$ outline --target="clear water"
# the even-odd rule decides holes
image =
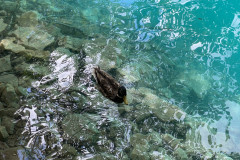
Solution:
[[[120,72],[129,73],[124,78],[123,74],[117,78],[130,89],[143,87],[150,89],[158,96],[181,108],[194,120],[204,122],[193,132],[200,137],[200,141],[204,148],[216,153],[221,152],[227,154],[240,154],[240,71],[240,4],[238,0],[135,0],[97,0],[93,1],[79,0],[64,1],[48,0],[20,1],[22,9],[39,11],[41,22],[52,24],[63,30],[64,26],[69,26],[61,33],[83,40],[83,49],[75,51],[73,55],[59,55],[52,51],[56,48],[51,48],[51,60],[47,67],[52,71],[46,77],[37,79],[28,88],[29,96],[23,98],[21,107],[22,117],[29,123],[25,127],[21,137],[21,142],[26,148],[30,148],[31,158],[38,159],[63,158],[69,156],[62,151],[58,152],[56,148],[62,148],[63,144],[71,144],[78,152],[76,157],[84,159],[90,158],[98,153],[105,152],[121,159],[131,151],[130,138],[137,123],[134,118],[135,111],[130,111],[128,116],[122,117],[116,105],[103,98],[95,89],[91,81],[89,67],[93,64],[97,64],[106,69],[111,66],[111,62],[101,62],[101,60],[111,59]],[[89,113],[96,115],[91,118],[98,124],[100,132],[98,145],[105,144],[106,148],[101,150],[94,144],[82,145],[74,138],[75,134],[64,137],[59,126],[65,122],[63,118],[70,114],[84,114]],[[146,134],[152,130],[163,133],[156,128],[159,124],[155,117],[150,117],[139,126],[139,133]],[[69,94],[65,92],[71,85],[87,94],[88,98]],[[94,49],[93,44],[111,46],[117,40],[118,46],[111,51]],[[113,140],[105,125],[109,121],[116,125],[116,138]],[[59,80],[47,85],[41,85],[47,82],[44,78],[57,76]],[[88,59],[88,53],[99,52],[100,57],[92,61]],[[138,105],[130,103],[130,108]],[[78,67],[73,63],[78,60]],[[82,58],[83,52],[87,57]],[[49,142],[52,137],[54,142]],[[174,134],[174,130],[168,133]]]

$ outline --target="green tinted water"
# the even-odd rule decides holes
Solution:
[[[22,55],[15,55],[14,51],[5,47],[1,58],[7,55],[11,55],[12,70],[0,74],[0,76],[10,73],[16,75],[19,80],[18,84],[26,89],[26,95],[21,98],[20,108],[16,113],[20,115],[15,117],[15,129],[17,133],[9,136],[16,139],[16,145],[11,145],[10,138],[4,139],[9,147],[23,146],[27,159],[107,159],[179,159],[183,158],[196,159],[223,159],[223,153],[235,159],[239,159],[240,143],[240,127],[239,123],[240,105],[240,94],[239,90],[240,78],[239,68],[240,14],[240,3],[236,0],[229,1],[219,0],[210,0],[206,1],[196,0],[116,0],[89,1],[79,0],[71,1],[39,0],[11,2],[17,4],[16,9],[12,10],[7,8],[8,1],[4,1],[1,10],[6,10],[7,14],[2,17],[9,26],[1,35],[1,40],[10,37],[16,37],[14,43],[22,45],[30,50],[36,50],[32,44],[36,38],[31,35],[40,36],[47,32],[54,37],[54,41],[42,50],[50,52],[49,59],[42,60],[29,56],[23,61],[30,65],[20,65]],[[91,77],[91,69],[92,65],[98,65],[116,77],[128,90],[129,106],[117,105],[104,98],[94,87]],[[37,28],[26,35],[27,43],[23,43],[21,37],[16,36],[19,31],[14,25],[22,26],[18,17],[30,10],[38,12],[38,24],[30,27]],[[37,30],[43,30],[42,34],[37,35]],[[41,43],[50,38],[41,39]],[[3,109],[9,108],[5,103]],[[166,104],[162,99],[170,102]],[[37,65],[35,69],[31,64]],[[15,34],[10,33],[15,30]]]

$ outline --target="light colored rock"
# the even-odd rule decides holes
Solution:
[[[222,153],[217,153],[215,157],[216,157],[216,160],[233,160],[233,159],[229,157]]]
[[[5,49],[6,50],[13,51],[11,52],[18,53],[23,52],[25,50],[25,46],[24,48],[23,46],[16,43],[15,44],[16,39],[13,37],[9,37],[7,38],[2,40],[0,43],[1,48]]]
[[[3,19],[0,19],[0,33],[6,29],[7,25],[7,24],[3,22]]]
[[[198,99],[199,98],[203,98],[206,95],[208,91],[211,87],[211,84],[207,76],[201,73],[198,72],[200,71],[192,70],[191,71],[187,71],[186,73],[181,74],[178,78],[174,83],[182,84],[188,87],[188,89],[192,89],[196,94]]]
[[[38,13],[35,11],[29,11],[24,13],[17,19],[19,26],[24,27],[33,27],[37,25],[38,25]]]
[[[10,71],[12,69],[10,59],[10,55],[6,56],[2,58],[0,58],[0,73],[3,72]]]
[[[46,32],[45,30],[37,27],[18,27],[16,30],[11,33],[11,35],[15,36],[16,38],[20,40],[20,42],[19,43],[27,48],[32,49],[38,50],[42,50],[53,43],[54,41],[54,37]]]
[[[155,132],[150,132],[152,133],[147,134],[147,138],[148,142],[152,145],[150,146],[159,147],[163,145],[162,140],[162,139],[159,133]]]
[[[179,148],[177,148],[174,152],[174,154],[176,158],[176,159],[181,160],[188,160],[189,159],[186,153],[183,149]]]
[[[138,92],[145,93],[145,97],[143,99],[143,103],[148,106],[152,109],[154,115],[160,119],[160,120],[165,122],[176,121],[182,121],[185,119],[186,115],[186,113],[181,110],[180,109],[180,108],[176,106],[171,104],[168,102],[164,100],[159,98],[159,97],[154,94],[150,92],[146,92],[140,91]]]
[[[4,141],[9,135],[5,127],[4,126],[0,126],[0,141]]]
[[[170,147],[171,145],[171,148],[175,150],[176,149],[181,145],[179,144],[181,144],[179,139],[176,138],[169,134],[166,134],[162,135],[162,138],[166,144],[167,143]]]
[[[8,83],[14,86],[15,87],[19,86],[18,85],[18,79],[15,75],[11,74],[8,74],[0,76],[0,84],[1,82],[4,83]]]

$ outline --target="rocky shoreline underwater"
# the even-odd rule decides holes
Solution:
[[[69,19],[60,16],[72,9],[70,5],[64,4],[65,8],[55,8],[53,2],[47,0],[33,1],[1,1],[0,12],[0,134],[0,159],[23,159],[85,159],[100,160],[107,159],[112,160],[116,159],[163,160],[185,160],[189,159],[198,160],[228,160],[240,158],[238,154],[231,154],[204,148],[201,137],[200,130],[208,130],[208,140],[210,145],[216,131],[200,118],[194,118],[175,105],[170,103],[166,96],[160,97],[156,91],[150,88],[137,86],[141,79],[131,72],[126,72],[123,66],[127,63],[127,54],[118,39],[106,37],[110,29],[107,25],[94,25],[96,18],[86,15],[97,15],[103,13],[103,9],[82,10],[78,15]],[[94,84],[91,79],[91,67],[96,64],[108,71],[127,86],[129,105],[118,105],[106,99],[94,88]],[[78,21],[74,26],[72,22]]]

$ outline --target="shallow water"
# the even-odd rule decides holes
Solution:
[[[9,147],[23,146],[22,154],[28,159],[106,159],[182,159],[186,155],[190,159],[221,159],[220,152],[234,159],[239,159],[240,149],[240,127],[239,123],[240,107],[240,94],[239,89],[240,81],[239,64],[240,18],[240,3],[236,0],[229,1],[221,0],[110,0],[93,1],[75,0],[70,1],[42,0],[36,0],[26,1],[22,0],[17,2],[11,1],[18,5],[14,11],[6,7],[9,1],[4,1],[2,9],[8,13],[0,16],[8,26],[1,34],[1,40],[11,37],[17,37],[13,43],[19,44],[30,50],[40,50],[49,51],[49,57],[44,59],[28,57],[22,61],[32,65],[20,67],[22,54],[15,54],[13,50],[4,48],[0,58],[9,55],[13,69],[0,72],[0,76],[14,74],[18,79],[18,86],[22,86],[26,90],[19,102],[19,108],[15,113],[14,121],[16,134],[10,134],[10,138],[4,140]],[[95,89],[90,70],[93,65],[98,65],[112,75],[128,88],[129,106],[118,105],[106,99]],[[26,27],[25,20],[17,17],[30,10],[38,12],[38,23],[30,27],[36,28],[26,36],[28,43],[23,43],[21,37],[17,36],[18,32],[12,33],[16,29],[15,24],[21,27]],[[42,33],[48,33],[54,37],[54,42],[43,48],[35,48],[30,43],[44,35],[46,39],[41,39],[41,43],[46,43],[52,39]],[[165,112],[160,109],[163,104],[167,106],[172,105],[177,106],[183,111],[178,111],[166,121]],[[167,140],[169,135],[175,136],[180,147]],[[8,104],[3,103],[3,109],[8,110]],[[180,118],[175,114],[184,112]],[[9,139],[16,139],[15,145]],[[187,153],[181,154],[178,148]],[[159,138],[148,138],[154,135]],[[38,31],[43,34],[37,36]],[[167,105],[162,100],[168,101]]]

